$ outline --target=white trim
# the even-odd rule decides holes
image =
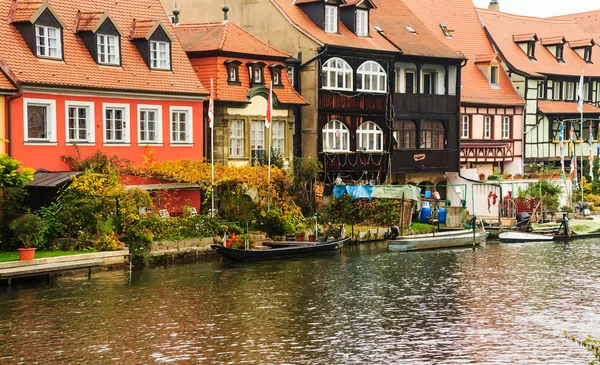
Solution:
[[[355,32],[357,36],[362,37],[368,37],[369,35],[369,11],[364,9],[357,9],[356,12],[356,25],[355,23],[356,30]],[[362,17],[362,23],[359,21]]]
[[[460,133],[461,139],[469,139],[470,137],[470,115],[462,115],[461,118],[461,124]],[[467,132],[465,136],[464,134],[465,130]],[[466,128],[463,127],[466,125]]]
[[[63,60],[62,49],[62,28],[44,25],[35,24],[34,29],[34,33],[36,48],[36,53],[35,51],[37,57],[47,58],[57,60]],[[50,37],[49,31],[54,29],[56,37]],[[52,40],[56,42],[54,47],[50,47],[50,41]],[[50,55],[50,52],[53,48],[56,52],[55,56]],[[39,29],[43,29],[43,35],[39,35],[38,32]],[[43,49],[46,54],[41,55],[39,51]],[[44,41],[43,46],[39,41],[41,37]]]
[[[103,123],[102,134],[103,146],[130,146],[130,104],[104,103],[102,105],[102,115]],[[106,108],[114,109],[123,109],[123,123],[125,124],[122,130],[123,133],[121,141],[115,140],[106,140]]]
[[[188,106],[170,106],[169,111],[169,136],[170,146],[193,145],[193,108]],[[182,112],[182,111],[187,113],[188,117],[188,120],[186,120],[186,128],[189,130],[186,130],[186,141],[173,141],[173,123],[172,116],[173,112]]]
[[[483,134],[483,138],[486,139],[491,139],[492,137],[492,117],[490,116],[484,116]]]
[[[166,70],[171,71],[171,43],[164,41],[149,41],[150,50],[149,48],[150,68],[153,70]],[[160,63],[164,61],[166,63],[166,67],[161,67]],[[160,47],[161,45],[165,45],[165,50],[161,52]],[[161,53],[165,53],[166,59],[161,58]],[[152,49],[153,45],[157,46],[155,50]],[[152,57],[154,52],[156,57]]]
[[[67,144],[87,145],[95,145],[95,102],[72,101],[68,100],[65,103],[65,108],[64,112],[65,116],[65,140]],[[86,123],[86,127],[88,139],[84,140],[70,140],[69,135],[69,114],[68,112],[70,107],[88,107],[88,117]]]
[[[353,81],[354,73],[352,67],[344,59],[337,57],[333,57],[326,61],[322,66],[322,88],[328,90],[344,90],[349,91],[353,90]],[[334,73],[334,86],[329,85],[330,77],[330,73]],[[339,74],[343,75],[343,83],[341,87],[338,84],[338,76]],[[346,83],[346,79],[347,75],[350,75],[349,84]],[[332,65],[338,62],[339,61],[342,63],[338,65]]]
[[[375,123],[371,121],[366,121],[360,125],[357,129],[356,133],[357,145],[357,152],[361,151],[368,152],[383,152],[384,148],[383,143],[383,130]],[[369,141],[373,139],[375,149],[369,149]],[[363,145],[364,139],[366,139],[366,146]]]
[[[23,114],[24,142],[29,143],[42,143],[42,145],[48,145],[45,143],[53,143],[57,142],[57,137],[56,132],[57,128],[56,113],[56,100],[52,99],[23,98]],[[34,104],[43,105],[48,107],[46,125],[48,137],[40,139],[30,139],[28,136],[28,112],[27,110],[28,104]]]
[[[97,60],[98,64],[109,65],[113,65],[120,66],[120,37],[114,35],[104,34],[96,33],[97,56]],[[109,41],[113,39],[116,41],[116,45],[111,45]],[[101,44],[104,48],[104,52],[100,52]],[[104,43],[100,44],[101,36],[104,40]],[[114,62],[110,62],[110,57],[114,57]],[[101,62],[101,56],[104,56],[105,60]],[[110,52],[111,48],[116,52],[112,53]]]
[[[46,143],[38,142],[25,142],[24,145],[27,146],[56,146],[59,144],[56,142],[50,142]]]
[[[138,104],[137,107],[136,121],[137,125],[137,137],[138,145],[162,145],[163,141],[163,122],[162,105]],[[141,127],[140,114],[142,110],[151,111],[155,111],[155,127],[154,131],[155,133],[155,137],[154,141],[146,140],[142,140],[141,137],[142,128]]]
[[[336,5],[329,5],[325,4],[324,24],[323,28],[326,33],[334,34],[338,33],[339,29],[339,7]],[[328,24],[328,17],[331,17],[330,21]]]
[[[324,126],[321,131],[322,137],[323,147],[322,145],[323,152],[350,152],[350,135],[349,130],[345,123],[338,120],[332,119]],[[336,143],[339,138],[339,148],[336,147]],[[336,133],[339,133],[339,136],[336,136]]]
[[[245,132],[246,124],[245,120],[241,119],[234,119],[229,122],[229,158],[245,158],[245,148],[246,136]],[[232,154],[233,147],[232,140],[234,140],[237,142],[241,141],[241,154]],[[235,136],[231,136],[234,129],[232,125],[241,123],[241,128],[236,127],[235,131],[241,131],[241,137]],[[235,149],[238,149],[238,144],[236,143]]]
[[[366,61],[359,66],[357,70],[357,86],[358,84],[358,80],[361,80],[362,86],[361,88],[356,87],[358,91],[361,91],[377,93],[385,93],[387,88],[387,73],[383,67],[378,63],[374,61],[370,60]],[[366,80],[368,78],[370,78],[370,88],[365,88]],[[383,83],[384,84],[380,85],[380,79],[383,75]],[[376,83],[380,88],[374,87]],[[368,66],[370,69],[366,70]],[[372,69],[375,67],[375,70]]]

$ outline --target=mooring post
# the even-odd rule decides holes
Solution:
[[[91,279],[92,269],[91,267],[88,267],[88,280]]]

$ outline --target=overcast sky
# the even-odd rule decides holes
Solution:
[[[515,14],[541,17],[545,17],[568,14],[576,13],[600,9],[600,1],[596,0],[509,0],[499,0],[500,10],[504,12]],[[489,4],[489,0],[473,0],[476,7],[487,7]]]

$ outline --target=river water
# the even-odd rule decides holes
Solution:
[[[344,248],[343,252],[289,260],[242,264],[216,260],[194,264],[153,268],[135,272],[114,271],[96,273],[90,281],[82,277],[63,278],[48,284],[25,283],[0,288],[0,364],[348,364],[585,364],[593,359],[585,350],[563,337],[563,329],[583,337],[589,333],[600,338],[600,240],[566,244],[547,243],[527,244],[489,244],[476,250],[450,250],[404,253],[387,251],[383,244]]]

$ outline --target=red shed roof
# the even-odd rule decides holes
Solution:
[[[121,55],[122,67],[109,67],[96,64],[78,35],[72,31],[79,13],[111,13],[111,19],[119,29],[129,31],[135,19],[153,19],[166,24],[165,30],[172,38],[173,32],[163,8],[159,0],[138,0],[125,3],[112,0],[51,0],[44,2],[39,1],[5,0],[0,2],[0,14],[5,20],[12,15],[12,22],[29,21],[44,7],[50,7],[63,24],[69,25],[63,32],[64,60],[60,61],[39,59],[32,53],[14,24],[7,22],[0,24],[0,54],[14,73],[20,83],[28,84],[97,89],[159,93],[189,94],[198,96],[208,93],[195,76],[188,58],[178,41],[172,42],[172,72],[150,71],[135,45],[124,35],[121,40]]]

